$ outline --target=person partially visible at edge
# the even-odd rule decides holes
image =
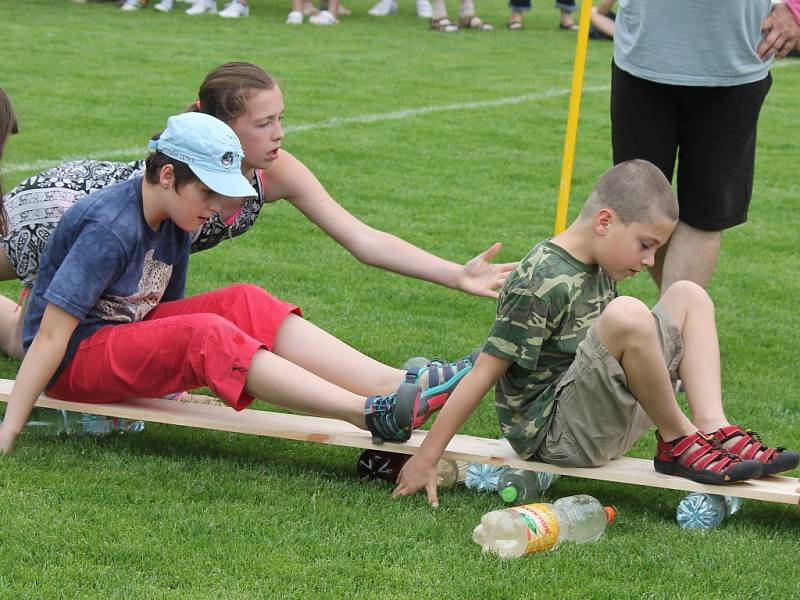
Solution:
[[[394,235],[368,226],[335,201],[306,165],[282,148],[284,103],[282,92],[275,79],[253,63],[229,62],[211,70],[200,87],[197,100],[187,110],[208,114],[224,121],[235,131],[244,149],[243,172],[255,189],[255,195],[245,198],[223,198],[220,210],[193,233],[192,252],[204,250],[247,231],[254,225],[264,205],[285,199],[363,263],[473,294],[493,298],[516,263],[491,263],[502,247],[497,243],[462,265],[437,257]],[[144,172],[144,161],[113,163],[102,161],[74,161],[33,176],[11,190],[5,200],[9,216],[9,230],[0,242],[0,279],[19,278],[28,289],[33,285],[43,249],[64,212],[80,198],[92,191],[139,176]],[[10,356],[21,357],[21,325],[24,311],[17,310],[17,303],[0,295],[0,350]]]
[[[770,0],[735,0],[714,4],[713,27],[708,26],[712,4],[685,0],[620,0],[615,25],[611,86],[612,143],[614,164],[638,158],[650,161],[671,181],[677,164],[677,186],[681,217],[668,243],[660,249],[650,273],[663,294],[678,280],[690,280],[706,288],[718,262],[723,231],[746,222],[753,189],[757,126],[760,110],[773,81],[769,71],[772,58],[784,58],[800,41],[800,0],[792,0],[772,6]]]
[[[595,467],[625,454],[653,423],[656,427],[657,451],[653,466],[657,472],[685,477],[700,483],[723,485],[793,469],[800,461],[798,452],[764,445],[754,432],[729,422],[723,409],[719,352],[713,302],[701,287],[689,281],[675,282],[651,310],[636,298],[618,296],[616,283],[654,265],[657,250],[665,244],[678,220],[678,203],[669,183],[658,168],[642,159],[620,163],[600,176],[578,217],[564,232],[533,247],[502,288],[495,322],[474,366],[447,401],[419,449],[400,471],[394,496],[409,495],[425,487],[430,504],[437,506],[437,462],[451,439],[493,385],[500,431],[520,457],[566,467]],[[675,398],[674,385],[681,378],[692,418],[684,414]]]

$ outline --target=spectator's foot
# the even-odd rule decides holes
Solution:
[[[352,11],[348,8],[342,5],[340,5],[337,10],[336,13],[337,16],[350,16]]]
[[[160,12],[165,13],[170,12],[174,7],[174,0],[162,0],[154,6],[154,9]]]
[[[459,27],[483,31],[493,31],[493,26],[483,21],[482,19],[475,15],[467,15],[469,16],[464,16],[459,19]]]
[[[298,11],[291,11],[288,15],[286,21],[286,25],[302,25],[304,17],[302,12]]]
[[[302,4],[301,13],[306,17],[319,14],[319,10],[316,8],[311,0],[305,1]]]
[[[330,12],[327,10],[323,10],[317,15],[309,17],[309,23],[316,25],[326,26],[335,25],[339,23],[338,19]]]
[[[430,23],[430,28],[436,31],[446,33],[451,33],[456,32],[460,29],[456,24],[452,22],[447,16],[436,19],[431,18]]]
[[[396,0],[381,0],[371,8],[368,12],[369,15],[374,16],[386,16],[396,14],[398,9],[397,2]]]
[[[144,7],[144,2],[141,0],[126,0],[120,7],[121,11],[130,12],[138,10]]]
[[[249,16],[249,6],[238,0],[234,0],[226,6],[223,10],[218,13],[220,17],[227,18],[237,18]]]
[[[416,13],[419,18],[423,18],[430,19],[433,15],[433,11],[431,3],[429,0],[416,0]]]
[[[365,403],[364,412],[367,428],[372,433],[373,443],[379,444],[385,441],[394,442],[405,442],[410,438],[413,424],[420,402],[421,390],[419,386],[408,383],[402,383],[395,394],[369,396]]]
[[[522,30],[524,27],[523,22],[520,20],[511,20],[506,24],[507,29],[511,30],[512,31]]]
[[[757,432],[750,430],[745,430],[737,425],[728,425],[713,432],[709,435],[715,439],[727,450],[744,460],[754,459],[762,463],[764,476],[775,474],[793,469],[800,463],[800,456],[798,452],[780,447],[770,447],[762,442]]]
[[[203,14],[217,14],[217,7],[216,0],[197,0],[191,3],[193,4],[185,11],[186,14],[191,16]]]
[[[663,440],[656,430],[657,446],[657,454],[654,460],[655,470],[659,473],[684,477],[699,483],[725,485],[748,479],[760,477],[763,471],[762,464],[755,460],[743,460],[738,456],[727,451],[715,440],[699,431],[689,435],[685,435],[668,442]]]

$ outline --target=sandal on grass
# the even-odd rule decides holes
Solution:
[[[508,22],[506,26],[508,30],[515,31],[521,30],[525,27],[524,26],[522,21],[513,21],[513,20]]]
[[[782,447],[773,448],[763,444],[757,432],[750,430],[745,430],[737,425],[728,425],[717,430],[710,435],[715,439],[728,451],[745,460],[756,460],[762,463],[764,476],[771,475],[793,469],[800,463],[800,455],[797,451],[787,450]]]
[[[482,31],[493,31],[493,26],[483,21],[482,19],[475,15],[461,17],[459,20],[459,26],[463,28],[467,28]]]
[[[450,33],[457,32],[459,28],[456,24],[452,22],[447,16],[436,19],[431,18],[430,23],[430,28],[436,31],[446,33]]]
[[[574,23],[568,25],[562,24],[564,23],[559,23],[559,29],[563,30],[576,31],[576,33],[579,29],[578,25]]]

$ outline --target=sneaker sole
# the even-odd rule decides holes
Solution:
[[[763,467],[760,462],[752,460],[744,460],[728,470],[727,474],[719,474],[707,471],[697,471],[689,468],[675,461],[661,461],[654,458],[654,466],[656,471],[663,474],[683,477],[699,483],[715,485],[727,485],[750,479],[758,478],[762,475]]]

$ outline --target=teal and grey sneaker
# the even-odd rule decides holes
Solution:
[[[419,427],[435,412],[441,409],[460,381],[472,368],[481,350],[476,348],[470,355],[456,361],[448,363],[436,358],[429,359],[424,366],[415,366],[421,362],[419,357],[411,358],[404,364],[407,368],[406,382],[419,385],[422,390],[420,400],[420,406],[417,411],[413,423],[414,430]],[[423,385],[421,381],[427,373],[427,377]]]
[[[368,430],[372,433],[373,443],[380,444],[385,441],[394,442],[405,442],[410,438],[417,410],[419,406],[421,390],[419,386],[411,383],[402,383],[394,394],[369,396],[365,403],[364,413]]]

